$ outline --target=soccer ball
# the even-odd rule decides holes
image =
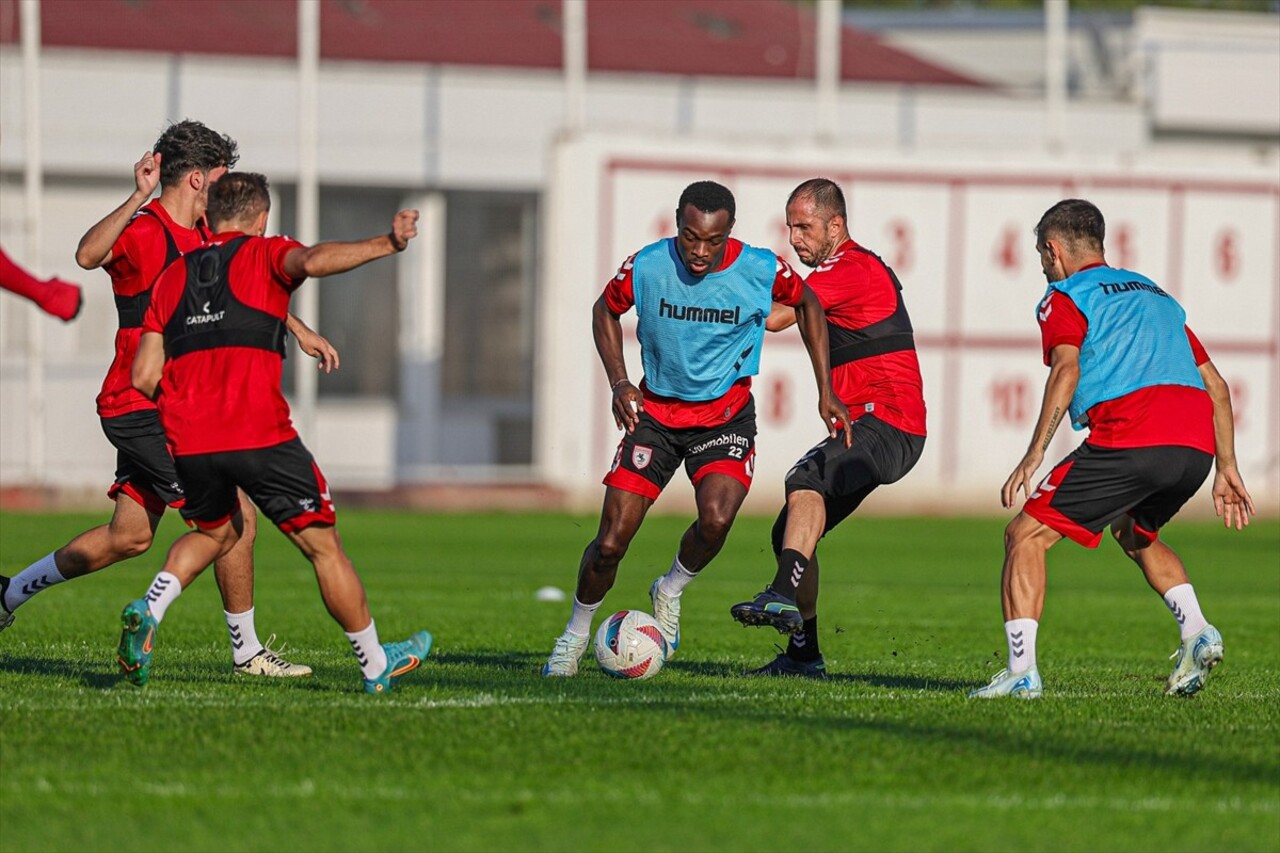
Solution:
[[[667,646],[657,622],[647,613],[631,610],[622,610],[608,617],[600,626],[595,636],[594,647],[596,658],[602,670],[610,676],[625,679],[645,679],[653,677],[663,668],[667,654]]]

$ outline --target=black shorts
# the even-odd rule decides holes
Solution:
[[[785,490],[788,495],[795,491],[808,490],[820,493],[826,506],[826,533],[857,509],[864,499],[880,485],[895,482],[905,476],[919,460],[925,444],[925,437],[903,431],[871,415],[865,415],[852,423],[852,445],[845,448],[843,434],[822,441],[802,457],[785,476]],[[785,524],[786,511],[785,506],[779,518],[780,523]]]
[[[754,399],[750,400],[734,417],[721,426],[676,429],[665,426],[642,411],[634,432],[623,436],[609,472],[603,480],[605,485],[656,500],[682,462],[691,481],[695,486],[706,476],[713,473],[731,476],[749,489],[754,471],[756,426]]]
[[[107,495],[113,499],[123,492],[156,516],[162,514],[167,506],[183,506],[184,493],[158,412],[152,409],[133,412],[118,416],[99,419],[106,438],[117,450],[117,463],[114,482]]]
[[[182,516],[202,528],[218,527],[230,519],[238,507],[237,487],[241,488],[266,516],[282,531],[295,532],[315,524],[334,525],[336,517],[328,486],[314,459],[298,437],[277,445],[261,449],[181,456],[176,458],[177,469],[187,491],[187,499],[182,511]]]
[[[1138,532],[1153,541],[1160,530],[1199,489],[1211,469],[1213,458],[1211,454],[1188,447],[1166,446],[1135,448],[1102,448],[1084,443],[1056,466],[1038,486],[1024,505],[1023,511],[1065,536],[1087,547],[1097,547],[1107,526],[1125,513],[1132,517]]]

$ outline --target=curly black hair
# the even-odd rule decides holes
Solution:
[[[216,133],[200,122],[188,119],[171,125],[158,138],[153,148],[154,153],[161,155],[161,184],[165,187],[174,186],[187,174],[194,169],[208,172],[222,166],[232,168],[239,159],[237,142],[228,135]]]

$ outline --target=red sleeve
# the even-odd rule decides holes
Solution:
[[[113,244],[111,248],[111,260],[104,266],[108,273],[114,279],[127,279],[139,275],[141,271],[136,259],[138,255],[138,240],[140,224],[136,221],[140,214],[135,214],[135,221],[131,221]]]
[[[603,294],[607,308],[615,315],[622,315],[634,305],[633,270],[635,255],[633,254],[624,261],[613,278],[606,284]]]
[[[792,307],[799,305],[803,297],[803,280],[784,259],[778,257],[775,277],[773,285],[772,296],[773,301]]]
[[[175,311],[185,289],[186,281],[186,262],[179,258],[163,271],[153,287],[150,303],[143,320],[143,332],[163,333],[165,326]]]
[[[287,274],[284,267],[286,256],[295,249],[305,248],[301,243],[288,237],[278,236],[268,238],[266,247],[272,278],[287,291],[291,292],[299,287],[305,281],[306,277],[294,279]]]
[[[1087,330],[1087,320],[1067,295],[1053,289],[1040,304],[1037,314],[1041,331],[1043,356],[1045,365],[1050,364],[1050,354],[1053,348],[1059,345],[1070,345],[1078,348],[1082,346]]]
[[[1200,341],[1190,328],[1184,326],[1187,337],[1192,350],[1196,365],[1199,366],[1210,361],[1210,357]]]

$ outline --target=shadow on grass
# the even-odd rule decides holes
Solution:
[[[29,677],[38,677],[54,680],[72,680],[87,688],[98,690],[110,690],[126,683],[124,676],[117,668],[114,661],[89,661],[70,659],[4,656],[0,658],[0,672]],[[215,669],[161,664],[158,672],[153,672],[153,684],[180,684],[207,687],[223,684],[290,684],[296,689],[331,690],[331,686],[315,678],[268,679],[253,677],[237,676],[228,669]]]
[[[509,650],[479,649],[478,650],[434,652],[424,664],[436,668],[459,667],[476,667],[491,668],[501,671],[520,671],[539,670],[545,661],[545,655],[538,653]]]

